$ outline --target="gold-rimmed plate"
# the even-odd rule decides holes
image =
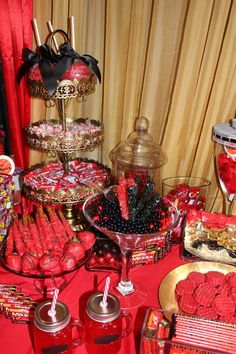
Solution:
[[[170,320],[171,315],[175,312],[180,312],[178,306],[175,295],[175,288],[177,283],[181,280],[186,279],[190,272],[197,271],[197,272],[206,273],[209,271],[218,271],[224,274],[231,272],[236,272],[236,267],[229,265],[216,262],[206,262],[193,262],[188,264],[182,265],[174,269],[167,274],[163,279],[160,285],[159,290],[159,302],[161,307],[166,313],[166,317]]]

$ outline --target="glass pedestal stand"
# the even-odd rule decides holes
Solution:
[[[150,234],[127,234],[110,230],[106,228],[101,227],[95,222],[98,210],[104,197],[104,193],[100,193],[94,196],[90,196],[83,205],[83,211],[86,218],[93,226],[113,240],[120,248],[122,255],[122,267],[120,279],[117,285],[118,278],[115,281],[115,286],[114,286],[113,276],[112,281],[113,286],[111,292],[114,292],[119,299],[121,304],[121,308],[135,308],[141,305],[146,300],[147,293],[143,285],[143,284],[132,283],[130,272],[132,263],[132,256],[134,249],[141,245],[143,242],[155,237],[164,232],[175,225],[178,220],[179,215],[177,209],[170,201],[166,200],[165,205],[168,210],[168,216],[170,220],[168,227],[158,232]]]

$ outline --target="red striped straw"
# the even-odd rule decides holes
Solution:
[[[48,315],[52,317],[54,317],[56,313],[55,309],[59,293],[59,289],[55,288],[53,297],[50,310],[48,311]]]
[[[110,285],[110,278],[109,275],[106,279],[106,281],[103,294],[103,298],[101,302],[100,301],[100,306],[103,307],[107,307],[107,298]]]

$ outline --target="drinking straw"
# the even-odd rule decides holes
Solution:
[[[56,313],[55,309],[57,300],[58,299],[59,289],[55,288],[53,297],[50,310],[48,311],[48,315],[52,317],[54,317]]]
[[[110,277],[108,277],[107,276],[106,281],[103,294],[103,298],[101,302],[100,301],[100,306],[102,307],[106,307],[107,305],[107,299],[110,283]]]
[[[52,25],[51,21],[47,21],[47,23],[50,35],[52,33],[53,33],[54,30]],[[59,47],[57,41],[55,37],[55,36],[54,34],[52,38],[54,43],[54,44],[57,51],[59,50]]]
[[[70,36],[71,46],[74,50],[75,48],[75,35],[74,20],[74,16],[73,16],[69,19],[70,21],[70,32],[71,38]]]
[[[41,45],[41,41],[38,29],[37,20],[34,18],[32,21],[34,31],[36,43],[39,48]]]

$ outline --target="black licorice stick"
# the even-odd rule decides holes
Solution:
[[[142,214],[140,216],[140,220],[142,221],[150,217],[150,216],[160,202],[160,196],[157,194],[153,194],[147,202],[144,210],[142,210]]]
[[[128,201],[129,215],[131,220],[133,220],[135,218],[136,212],[137,203],[138,193],[138,189],[136,185],[133,185],[127,189],[128,195]]]
[[[146,205],[147,201],[148,200],[150,196],[153,191],[154,187],[154,183],[150,181],[146,183],[146,185],[142,194],[137,203],[137,206],[135,212],[135,217],[141,212]]]

